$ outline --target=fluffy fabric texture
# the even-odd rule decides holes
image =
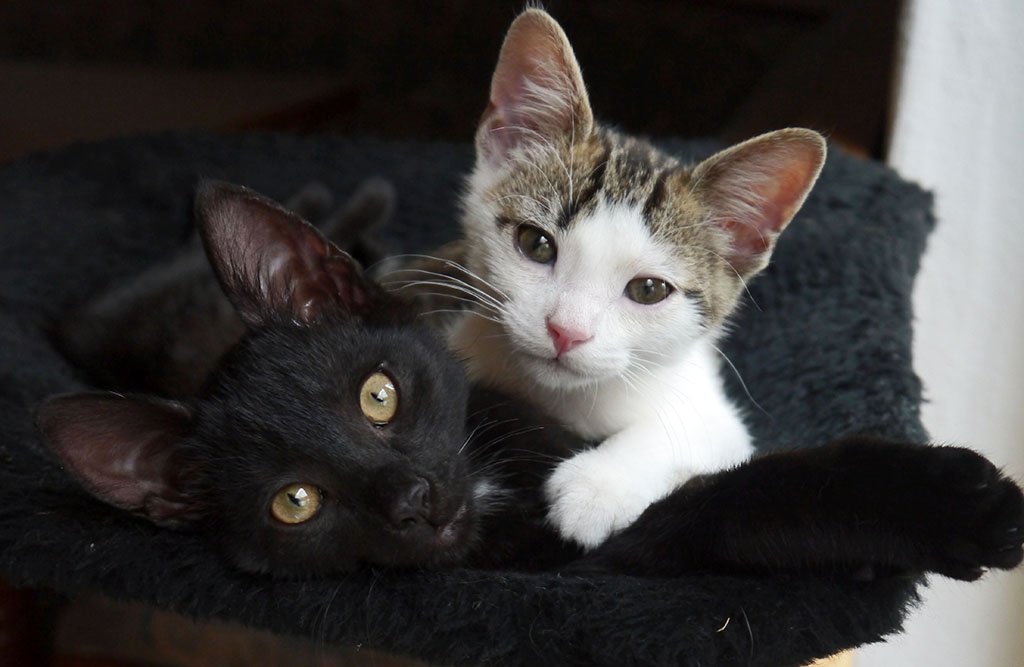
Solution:
[[[395,183],[400,199],[390,241],[398,248],[422,251],[454,237],[457,231],[455,201],[472,156],[468,145],[397,144],[332,136],[166,134],[69,147],[0,168],[0,528],[0,574],[18,584],[70,593],[95,589],[119,599],[139,600],[201,618],[218,617],[328,642],[368,646],[446,664],[568,664],[795,665],[896,632],[915,597],[916,579],[886,579],[867,583],[807,577],[738,577],[697,574],[676,579],[464,571],[402,573],[368,570],[330,580],[291,582],[242,574],[225,567],[197,538],[161,530],[103,507],[83,494],[43,448],[32,423],[35,406],[49,394],[84,389],[74,371],[50,346],[46,328],[63,308],[147,266],[189,235],[192,194],[200,177],[215,177],[244,184],[281,200],[316,178],[343,196],[369,175],[382,175]],[[813,446],[848,432],[872,432],[903,439],[925,439],[919,416],[920,385],[911,368],[911,285],[932,219],[930,196],[878,164],[854,159],[833,148],[819,183],[778,246],[771,266],[753,282],[724,349],[736,368],[723,370],[730,392],[745,409],[758,447]],[[670,141],[665,147],[689,158],[708,155],[716,144]]]

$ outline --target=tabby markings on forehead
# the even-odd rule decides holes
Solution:
[[[666,190],[666,184],[667,170],[661,170],[654,179],[651,189],[642,207],[642,217],[646,224],[650,226],[653,213],[662,206],[665,198]]]
[[[517,162],[500,185],[489,193],[500,209],[494,220],[501,227],[527,222],[531,224],[566,229],[577,219],[593,212],[596,208],[603,185],[611,147],[600,135],[592,135],[585,140],[556,150],[540,150]]]
[[[655,212],[662,206],[667,192],[667,175],[679,167],[678,162],[649,143],[636,138],[623,136],[606,130],[605,133],[612,147],[602,195],[605,201],[639,208],[642,220],[651,228]]]
[[[590,150],[590,159],[583,166],[586,174],[584,183],[577,190],[571,200],[567,201],[563,208],[558,223],[561,228],[565,229],[583,212],[591,213],[596,206],[597,195],[604,187],[606,173],[611,154],[611,147],[606,139],[599,135],[594,137],[598,142],[598,148]]]

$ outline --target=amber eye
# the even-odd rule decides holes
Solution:
[[[362,386],[360,392],[360,406],[363,413],[370,422],[377,425],[383,425],[389,423],[396,413],[398,405],[398,395],[392,379],[385,372],[378,371],[369,376]]]
[[[629,281],[626,286],[626,294],[631,300],[644,305],[650,305],[661,301],[668,297],[674,289],[665,281],[657,278],[645,277],[641,277]]]
[[[322,501],[321,493],[315,485],[305,484],[293,484],[279,491],[274,497],[271,506],[271,512],[275,519],[285,524],[298,524],[309,520],[319,511]]]
[[[528,258],[538,263],[549,264],[555,261],[557,254],[557,250],[553,240],[542,230],[536,227],[524,224],[519,226],[517,230],[517,244],[521,252]]]

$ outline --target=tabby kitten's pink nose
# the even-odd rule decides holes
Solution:
[[[564,354],[578,345],[588,341],[591,337],[584,333],[567,327],[562,327],[552,323],[549,318],[546,323],[548,332],[554,344],[557,356]]]

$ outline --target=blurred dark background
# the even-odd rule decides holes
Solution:
[[[331,131],[390,137],[469,141],[486,102],[490,78],[505,31],[525,0],[419,2],[320,0],[5,0],[0,3],[0,163],[67,143],[163,129]],[[626,130],[652,136],[716,136],[734,141],[788,125],[811,126],[859,155],[884,157],[901,3],[896,0],[550,0],[544,4],[565,29],[576,50],[597,116]],[[87,597],[62,606],[60,616],[42,613],[30,596],[0,584],[0,663],[92,667],[137,664],[415,664],[353,648],[314,646],[222,624],[201,624],[153,610]]]
[[[0,12],[0,162],[37,149],[140,131],[189,127],[357,132],[386,136],[469,141],[486,100],[489,80],[505,30],[525,0],[420,2],[320,0],[49,0],[4,0]],[[544,5],[561,22],[577,51],[597,116],[628,130],[652,136],[717,136],[734,140],[787,125],[807,125],[862,153],[879,157],[884,150],[900,1],[892,0],[597,0],[586,2],[551,0]]]

